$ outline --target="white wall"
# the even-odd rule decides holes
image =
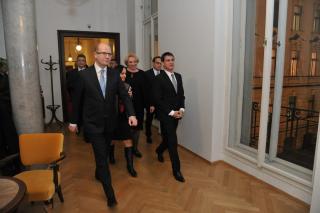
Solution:
[[[134,7],[135,9],[135,1],[131,0],[127,0],[127,20],[128,34],[127,39],[128,37],[128,52],[134,52],[136,51],[135,38],[135,15],[136,13]],[[124,63],[122,60],[121,63]]]
[[[39,56],[39,64],[41,59],[48,60],[50,55],[52,55],[53,60],[57,62],[59,57],[58,52],[58,45],[57,30],[68,30],[91,31],[114,32],[120,32],[120,43],[121,47],[120,51],[122,59],[127,53],[128,48],[127,25],[127,0],[74,0],[70,1],[62,0],[36,0],[36,12],[37,32]],[[40,63],[40,77],[41,85],[44,91],[45,101],[45,105],[51,104],[50,77],[49,72],[44,70],[44,66]],[[61,95],[59,66],[56,67],[59,69],[54,72],[54,87],[55,103],[61,105],[62,105]],[[62,119],[62,109],[60,108],[57,114],[59,119]],[[50,112],[46,109],[46,119],[50,119]],[[91,25],[91,29],[88,29],[87,25]]]
[[[2,10],[2,1],[0,1],[0,57],[2,58],[6,58],[5,48],[4,33],[3,24],[2,13],[3,15]]]
[[[182,74],[184,84],[186,100],[186,113],[184,119],[180,122],[180,126],[178,132],[179,143],[193,152],[210,161],[222,159],[223,145],[222,130],[224,122],[223,117],[224,91],[223,93],[224,72],[223,57],[218,54],[220,50],[213,49],[221,47],[214,38],[220,33],[214,31],[214,23],[215,1],[207,0],[195,1],[175,0],[177,1],[162,0],[158,2],[159,32],[160,54],[166,51],[170,51],[176,56],[176,67],[175,71]],[[225,53],[222,49],[222,55]],[[217,56],[216,60],[213,56]]]

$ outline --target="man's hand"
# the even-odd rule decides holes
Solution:
[[[71,124],[69,124],[68,128],[70,132],[74,133],[78,132],[78,130],[77,125]]]
[[[181,119],[184,115],[184,110],[179,109],[181,110],[177,111],[180,113],[180,117]]]
[[[151,113],[153,113],[155,111],[155,107],[154,106],[150,106],[149,111]]]
[[[128,122],[129,126],[137,126],[138,121],[137,120],[135,116],[131,116],[128,118]]]
[[[177,119],[183,118],[182,117],[182,115],[180,111],[174,111],[173,117]]]

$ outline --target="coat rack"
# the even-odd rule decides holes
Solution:
[[[49,66],[49,68],[45,68],[45,70],[49,70],[50,71],[51,85],[51,89],[52,103],[51,105],[47,105],[46,108],[50,110],[52,114],[51,113],[51,118],[49,122],[45,125],[48,126],[50,126],[54,120],[55,120],[57,124],[61,127],[63,126],[63,122],[59,120],[56,116],[56,112],[59,107],[60,109],[60,105],[55,105],[54,100],[53,80],[53,78],[52,72],[58,68],[53,68],[54,65],[59,64],[55,62],[52,62],[52,57],[50,54],[50,58],[49,62],[44,62],[42,58],[41,61],[41,63]]]

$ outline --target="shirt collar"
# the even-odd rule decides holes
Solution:
[[[170,72],[164,69],[165,73],[170,77],[171,80],[171,75],[175,73],[174,72]]]
[[[97,73],[100,73],[100,70],[105,69],[107,72],[107,66],[103,68],[102,68],[96,63],[94,63],[94,66]]]
[[[154,75],[155,74],[157,74],[155,75],[160,74],[160,70],[157,70],[153,68]]]

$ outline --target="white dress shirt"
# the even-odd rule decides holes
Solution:
[[[105,74],[104,79],[106,79],[107,67],[101,68],[103,67],[101,67],[95,63],[94,66],[96,71],[97,77],[99,80],[100,78],[101,72],[100,72],[103,68],[105,70],[104,74],[104,76]]]
[[[160,75],[160,69],[159,71],[153,68],[154,75],[157,76],[159,73]]]

